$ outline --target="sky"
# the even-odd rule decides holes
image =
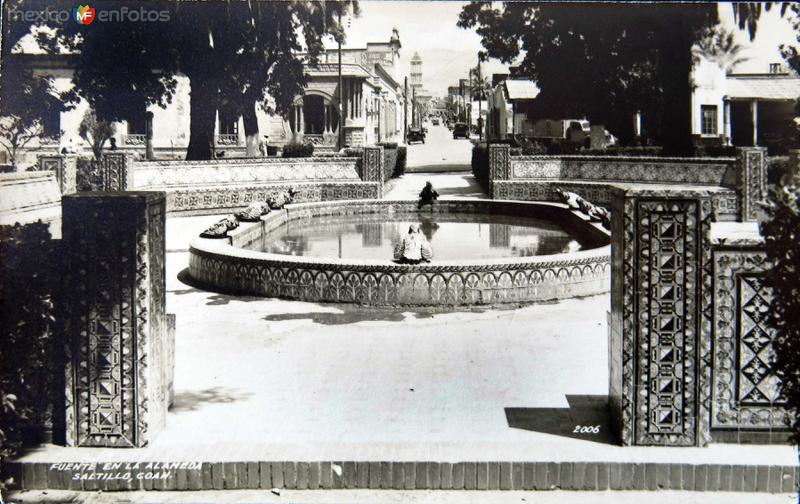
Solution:
[[[360,17],[350,19],[345,47],[364,47],[367,42],[388,41],[393,27],[398,28],[402,45],[398,73],[399,78],[409,73],[409,62],[414,53],[418,52],[423,61],[423,79],[425,88],[435,95],[445,95],[448,86],[457,84],[459,78],[467,78],[468,68],[477,64],[477,52],[482,49],[479,36],[472,30],[467,30],[457,27],[458,16],[465,2],[451,1],[396,1],[363,0],[359,2],[361,13]],[[796,41],[791,27],[785,19],[781,19],[776,8],[762,14],[756,39],[751,42],[746,32],[739,31],[733,20],[731,4],[721,4],[719,10],[721,24],[736,34],[737,41],[746,48],[742,55],[750,58],[735,68],[734,72],[766,72],[770,62],[783,62],[778,50],[779,43],[790,43]],[[482,69],[488,76],[493,72],[506,72],[508,67],[495,59],[482,64]],[[581,6],[575,5],[578,12]]]

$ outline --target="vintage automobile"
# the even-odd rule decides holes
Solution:
[[[407,135],[407,143],[411,144],[411,143],[415,141],[420,142],[424,144],[425,142],[425,133],[424,129],[416,127],[409,127]]]
[[[470,137],[469,128],[467,124],[458,122],[454,124],[453,131],[453,138],[456,139],[460,137],[469,139]]]
[[[440,120],[437,118],[433,118],[432,121],[432,125],[436,126],[440,124]]]

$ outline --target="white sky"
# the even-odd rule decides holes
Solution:
[[[361,16],[350,20],[345,47],[364,47],[367,42],[388,41],[393,26],[399,30],[402,47],[398,78],[409,73],[409,61],[416,50],[423,61],[423,77],[425,88],[435,95],[445,95],[447,86],[457,84],[458,79],[467,77],[468,68],[477,64],[477,52],[482,49],[479,36],[472,30],[465,30],[456,26],[460,11],[465,2],[451,1],[400,1],[360,0]],[[733,21],[731,4],[720,4],[720,20],[727,29],[734,31],[740,44],[748,48],[743,54],[751,59],[734,68],[736,72],[767,72],[769,62],[783,62],[778,50],[779,43],[794,43],[795,39],[792,29],[787,20],[779,17],[777,7],[768,12],[763,13],[756,39],[751,43],[747,34],[738,30]],[[481,66],[488,76],[493,72],[505,72],[507,67],[498,61],[490,61]],[[580,4],[575,4],[576,12],[580,10]]]

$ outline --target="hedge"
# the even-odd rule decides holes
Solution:
[[[17,453],[25,442],[53,441],[47,434],[64,433],[63,393],[64,343],[59,337],[64,332],[56,327],[57,307],[61,305],[58,298],[61,288],[61,277],[64,267],[59,241],[51,239],[48,225],[40,222],[26,225],[0,226],[0,371],[0,463]]]
[[[284,145],[282,155],[283,158],[301,158],[314,156],[314,145],[306,142],[290,142]]]
[[[479,143],[474,145],[472,152],[471,164],[472,168],[472,174],[487,193],[490,186],[489,161],[488,145],[484,143]]]

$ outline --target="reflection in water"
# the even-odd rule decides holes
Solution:
[[[248,247],[272,253],[348,259],[375,259],[388,260],[392,258],[394,246],[401,237],[401,230],[407,230],[410,224],[417,224],[433,248],[434,260],[447,260],[536,256],[561,253],[580,249],[582,245],[580,238],[570,234],[555,223],[540,219],[494,215],[448,214],[421,215],[417,213],[401,213],[390,216],[377,214],[317,218],[290,222]]]

